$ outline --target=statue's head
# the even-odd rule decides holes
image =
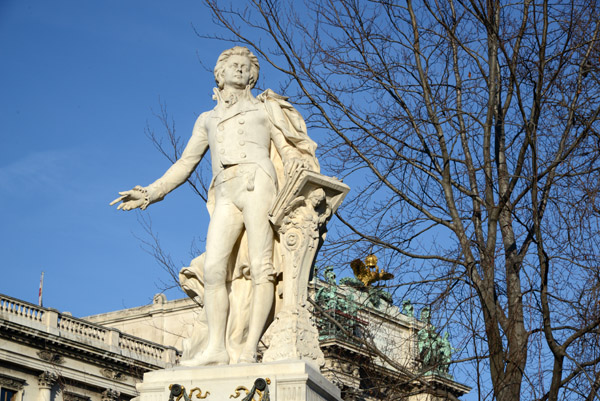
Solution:
[[[318,188],[314,190],[313,190],[308,197],[308,199],[310,203],[313,207],[314,208],[318,207],[326,198],[326,196],[325,192],[322,188]]]
[[[424,307],[421,311],[420,320],[425,323],[429,323],[431,322],[431,318],[430,309],[429,307]]]
[[[259,76],[259,63],[257,58],[250,50],[245,47],[240,46],[236,46],[222,52],[217,61],[214,72],[216,82],[219,89],[223,89],[224,85],[224,76],[225,68],[229,59],[233,56],[242,56],[248,59],[250,66],[250,76],[248,84],[252,89],[255,85]]]
[[[336,284],[336,275],[333,270],[333,268],[332,266],[328,266],[325,268],[324,275],[325,279],[331,284]]]

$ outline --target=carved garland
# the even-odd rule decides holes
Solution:
[[[66,361],[65,360],[63,356],[57,353],[45,350],[41,350],[37,352],[37,354],[40,359],[53,364],[62,364]]]

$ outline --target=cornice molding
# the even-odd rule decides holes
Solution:
[[[0,385],[1,387],[5,387],[9,389],[18,391],[22,390],[26,382],[25,380],[18,378],[10,376],[4,374],[0,374]]]

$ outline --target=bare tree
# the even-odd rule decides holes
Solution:
[[[598,115],[600,111],[599,58],[600,20],[595,0],[568,1],[430,0],[420,2],[381,0],[252,0],[242,9],[207,0],[216,22],[229,30],[230,36],[217,38],[248,45],[288,79],[283,85],[304,108],[313,137],[321,144],[321,159],[327,172],[344,178],[354,189],[337,215],[343,224],[325,256],[343,262],[355,258],[357,250],[376,250],[389,266],[400,266],[396,272],[398,293],[434,306],[461,348],[459,368],[473,377],[480,399],[597,399],[600,381],[599,304],[600,137]]]

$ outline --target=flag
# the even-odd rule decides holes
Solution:
[[[39,290],[38,300],[38,304],[41,308],[43,305],[42,297],[43,291],[43,285],[44,277],[44,273],[42,270],[41,276]]]

